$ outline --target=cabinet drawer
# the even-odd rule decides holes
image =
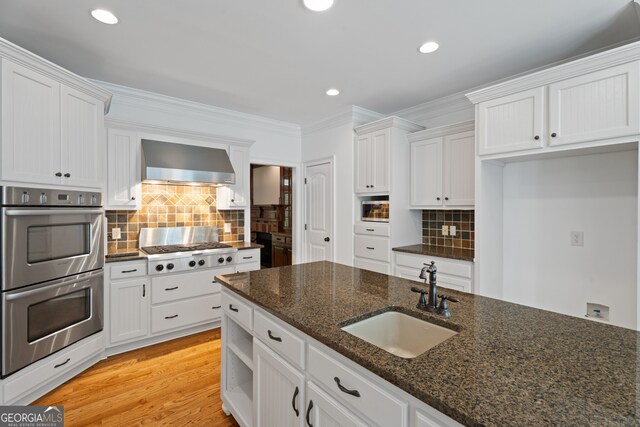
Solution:
[[[240,264],[256,262],[260,262],[260,249],[253,249],[249,250],[244,250],[238,251],[235,257],[236,259],[236,264]]]
[[[185,273],[156,277],[153,278],[151,284],[151,298],[152,304],[170,302],[188,298],[220,292],[221,285],[214,280],[215,275],[221,274],[232,274],[236,271],[234,267],[226,267],[221,269],[200,271],[189,273]]]
[[[208,321],[212,321],[220,318],[221,312],[220,294],[208,295],[210,296],[201,297],[155,306],[151,310],[151,315],[152,333],[155,333],[170,330]]]
[[[144,276],[147,274],[147,260],[140,260],[142,261],[126,262],[119,262],[113,263],[110,267],[110,279],[120,279]]]
[[[310,345],[309,350],[307,372],[312,376],[341,403],[351,407],[363,414],[381,426],[406,426],[408,417],[408,407],[407,403],[399,400],[386,391],[374,384],[329,355]],[[359,392],[359,397],[346,392],[350,390]]]
[[[355,245],[354,252],[356,257],[365,258],[386,262],[390,262],[390,243],[388,238],[360,236],[356,234],[355,239]]]
[[[253,271],[260,270],[260,263],[258,262],[254,262],[252,263],[243,263],[236,266],[236,272],[239,273]]]
[[[254,331],[256,336],[263,342],[280,354],[299,367],[304,370],[304,350],[305,342],[300,338],[281,326],[273,320],[256,310],[255,314]]]
[[[441,274],[453,275],[470,279],[472,276],[472,263],[468,261],[454,260],[449,260],[441,258],[428,256],[414,255],[396,252],[396,264],[405,267],[421,269],[425,264],[435,260],[439,275]]]
[[[390,229],[388,224],[366,223],[359,223],[354,225],[354,233],[361,235],[386,236],[390,236]]]
[[[225,313],[249,331],[253,331],[253,312],[250,306],[242,302],[237,298],[228,292],[222,292],[222,306]]]
[[[354,260],[354,267],[365,270],[376,272],[383,274],[387,274],[387,275],[391,274],[391,268],[390,263],[370,260],[366,259],[356,258]]]
[[[8,379],[4,383],[5,402],[11,402],[32,391],[44,385],[49,381],[70,370],[76,367],[91,357],[96,355],[103,350],[103,335],[100,334],[87,338],[67,348],[36,363],[13,375]]]
[[[278,243],[286,244],[286,238],[285,236],[277,235],[273,235],[273,242]]]

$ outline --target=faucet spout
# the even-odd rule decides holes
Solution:
[[[436,312],[438,308],[437,295],[437,268],[435,265],[435,261],[431,261],[430,264],[425,263],[420,273],[419,278],[426,281],[428,278],[429,284],[428,301],[425,310],[432,312]]]

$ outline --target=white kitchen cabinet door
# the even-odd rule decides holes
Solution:
[[[61,170],[63,174],[62,183],[66,185],[95,188],[101,188],[103,184],[104,159],[106,153],[104,137],[104,103],[74,89],[62,85],[60,90],[61,96]]]
[[[549,127],[550,145],[554,146],[622,137],[640,133],[640,100],[639,94],[640,62],[634,62],[554,83],[549,86]]]
[[[474,132],[470,131],[452,135],[449,135],[444,138],[444,202],[445,206],[458,207],[469,207],[474,206],[474,195],[475,177],[474,173],[475,159],[475,143]]]
[[[372,179],[371,177],[372,169],[372,138],[371,134],[359,135],[356,140],[355,159],[355,175],[356,179],[355,188],[355,193],[360,194],[364,194],[372,192],[370,188]]]
[[[112,282],[110,285],[110,341],[112,344],[145,337],[149,335],[149,314],[150,288],[146,279]]]
[[[255,422],[256,427],[267,427],[276,426],[281,427],[296,426],[303,427],[305,420],[304,416],[305,390],[304,375],[276,354],[258,339],[254,338],[253,342],[254,372],[254,391],[253,389]]]
[[[374,132],[371,137],[371,174],[370,191],[373,193],[388,193],[390,188],[390,130],[386,129],[380,131]]]
[[[232,185],[228,185],[223,187],[219,187],[217,191],[218,203],[217,208],[221,210],[240,209],[248,207],[249,201],[249,184],[250,180],[249,175],[250,171],[249,158],[249,152],[247,148],[231,146],[229,149],[229,155],[232,166],[234,170],[236,183]]]
[[[138,210],[141,206],[141,146],[139,137],[135,131],[110,128],[107,132],[107,198],[106,209]]]
[[[443,165],[443,137],[438,137],[417,142],[411,143],[410,170],[410,207],[416,208],[440,207],[443,203],[442,199],[443,193],[443,173],[442,169]]]
[[[1,107],[1,148],[2,165],[1,176],[3,180],[44,184],[58,184],[62,182],[60,166],[61,157],[60,146],[60,83],[31,70],[2,58]]]
[[[315,385],[310,380],[307,384],[307,405],[305,415],[305,419],[308,425],[315,427],[333,427],[337,426],[344,427],[365,427],[368,425],[360,419],[354,414],[345,408]]]
[[[542,148],[544,141],[544,129],[545,93],[546,87],[540,87],[495,99],[478,104],[478,149],[479,155],[497,154],[531,149]]]

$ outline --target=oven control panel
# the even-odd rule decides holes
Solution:
[[[74,191],[21,187],[8,187],[1,187],[2,203],[3,206],[45,206],[49,207],[58,206],[89,207],[102,207],[102,194],[98,192]]]

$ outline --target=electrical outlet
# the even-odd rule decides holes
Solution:
[[[442,228],[442,234],[443,236],[447,236],[449,232],[449,226],[445,225],[443,225]]]
[[[112,228],[111,235],[112,233],[112,239],[115,240],[121,239],[121,229],[119,228]]]
[[[232,227],[231,228],[231,223],[224,223],[224,233],[231,233]]]
[[[575,231],[571,233],[571,237],[570,235],[571,242],[571,246],[584,246],[584,233]]]
[[[609,321],[610,317],[610,308],[604,305],[595,303],[587,303],[587,310],[586,317],[595,319],[603,321]]]
[[[457,232],[456,228],[458,228],[454,225],[450,225],[452,226],[449,226],[449,235],[452,236],[456,236],[456,232]]]

